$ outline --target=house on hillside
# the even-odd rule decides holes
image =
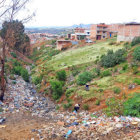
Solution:
[[[57,49],[60,50],[64,50],[72,46],[73,45],[77,45],[79,43],[77,41],[67,40],[58,40],[57,43]]]
[[[108,26],[108,30],[109,38],[113,37],[118,34],[119,29],[119,25],[121,24],[111,24],[109,25]]]
[[[71,40],[75,40],[75,41],[89,39],[90,37],[90,30],[83,28],[78,28],[78,27],[74,29],[74,34],[68,34],[67,37]]]
[[[91,25],[90,34],[90,39],[94,41],[96,40],[100,40],[108,38],[108,25],[105,24],[105,23],[101,23],[99,24],[95,24]]]
[[[140,36],[140,23],[132,22],[131,23],[121,24],[119,27],[117,39],[118,42],[122,41],[126,41],[130,42],[135,38],[133,37],[137,37]]]

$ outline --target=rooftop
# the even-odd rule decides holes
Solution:
[[[140,25],[140,23],[134,22],[130,22],[128,23],[124,24],[126,25]]]

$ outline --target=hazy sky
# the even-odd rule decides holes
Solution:
[[[70,25],[84,23],[82,24],[99,23],[101,22],[110,23],[126,22],[135,21],[140,22],[140,0],[32,0],[34,1],[30,3],[30,11],[34,10],[36,11],[36,15],[34,19],[35,20],[30,21],[26,26],[68,26]]]

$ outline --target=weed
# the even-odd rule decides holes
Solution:
[[[140,93],[135,93],[132,98],[130,98],[126,101],[124,103],[124,115],[128,116],[128,115],[136,117],[140,117]]]
[[[136,78],[134,79],[134,83],[136,83],[138,85],[140,85],[140,79]]]
[[[113,98],[109,98],[108,100],[107,98],[106,105],[109,106],[105,109],[104,110],[107,116],[116,116],[124,114],[123,113],[123,102],[118,99]]]
[[[17,58],[16,54],[13,52],[9,53],[15,58]]]
[[[121,90],[119,87],[115,87],[114,89],[114,93],[117,94],[118,94],[122,91]]]
[[[111,76],[112,75],[110,71],[108,70],[104,71],[101,73],[101,79],[102,77]]]
[[[71,101],[70,103],[64,104],[63,103],[63,107],[65,110],[71,107],[72,105]]]
[[[140,43],[140,37],[136,37],[132,40],[131,45],[132,46],[134,46]]]
[[[95,105],[99,106],[100,104],[100,100],[98,99],[97,98]]]
[[[84,104],[83,106],[84,110],[89,110],[89,105],[88,104]]]
[[[67,89],[66,94],[65,92],[67,99],[71,94],[71,92],[72,94],[75,90],[72,88],[71,89]]]
[[[139,62],[140,60],[140,46],[136,47],[138,48],[135,48],[133,55],[134,59],[138,60]],[[140,38],[139,37],[139,39],[140,39]],[[139,43],[140,43],[140,42],[139,41]]]
[[[111,42],[110,41],[108,45],[115,45],[117,43],[112,41]]]
[[[59,110],[60,108],[60,106],[58,104],[56,107],[56,110]]]

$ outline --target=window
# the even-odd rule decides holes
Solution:
[[[105,38],[105,36],[102,37]]]

